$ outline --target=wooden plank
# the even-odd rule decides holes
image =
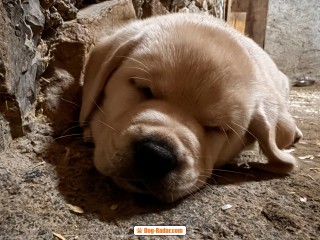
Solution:
[[[232,26],[241,32],[250,37],[263,48],[264,46],[266,27],[268,8],[268,0],[228,0],[227,9],[227,22]]]
[[[231,7],[231,11],[234,12],[247,12],[248,7],[249,3],[249,0],[232,0],[234,1],[230,0],[232,1]]]
[[[246,19],[247,13],[243,12],[237,12],[229,15],[231,17],[229,17],[227,22],[236,29],[244,34],[245,34],[246,24]]]
[[[248,7],[246,23],[245,33],[251,37],[252,39],[262,47],[264,47],[266,28],[268,9],[268,0],[250,0]]]
[[[233,11],[234,7],[234,6],[238,4],[238,1],[234,0],[229,0],[227,6],[227,22],[236,29],[241,32],[245,34],[246,22],[246,17],[247,13],[245,11],[241,12],[236,11],[238,12]],[[248,0],[243,0],[246,1]]]

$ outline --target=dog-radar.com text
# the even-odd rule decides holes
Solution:
[[[184,226],[135,226],[134,229],[134,234],[137,235],[179,235],[186,235],[186,227]]]

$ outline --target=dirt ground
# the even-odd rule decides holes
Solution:
[[[294,88],[291,95],[291,110],[304,134],[304,139],[291,150],[301,163],[300,171],[290,176],[279,176],[252,169],[242,169],[235,166],[230,166],[214,172],[210,181],[202,190],[176,203],[168,205],[160,203],[151,198],[126,192],[116,187],[110,180],[96,172],[92,165],[92,148],[83,144],[79,136],[66,136],[62,138],[52,139],[50,128],[40,116],[34,123],[38,131],[28,137],[16,139],[6,151],[0,154],[0,239],[141,239],[133,235],[133,226],[138,225],[182,225],[187,227],[187,235],[183,237],[171,237],[171,239],[320,239],[320,84],[310,87]],[[259,156],[248,151],[241,157],[252,159]],[[221,207],[228,204],[233,206],[224,211]]]

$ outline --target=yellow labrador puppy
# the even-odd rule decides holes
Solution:
[[[134,22],[120,29],[100,42],[92,51],[86,66],[80,121],[93,138],[95,144],[94,161],[96,168],[102,173],[113,178],[116,183],[125,188],[133,191],[150,193],[165,201],[174,201],[200,188],[210,176],[213,169],[231,161],[246,147],[257,141],[268,160],[267,164],[257,163],[252,165],[271,172],[286,174],[296,169],[298,164],[295,158],[282,150],[298,140],[302,135],[288,111],[288,99],[289,83],[287,77],[279,71],[269,56],[251,40],[214,17],[195,14],[172,14]]]

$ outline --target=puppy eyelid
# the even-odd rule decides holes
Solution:
[[[228,133],[229,131],[229,130],[224,128],[221,126],[204,126],[204,128],[205,132],[209,132],[222,133]]]
[[[129,79],[130,84],[131,84],[137,89],[143,93],[148,99],[153,98],[154,98],[154,96],[150,87],[143,84],[139,84],[134,77],[133,77]]]
[[[204,126],[205,131],[208,132],[213,132],[214,131],[215,132],[219,132],[223,130],[219,127],[217,126]]]
[[[138,91],[139,89],[142,93],[143,92],[144,95],[149,99],[154,97],[152,92],[150,88],[148,87],[138,87]]]

